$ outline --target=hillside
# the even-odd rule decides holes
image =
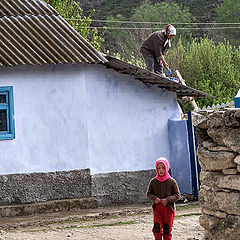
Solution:
[[[83,9],[85,13],[89,13],[93,9],[95,9],[95,14],[93,15],[93,19],[106,19],[107,16],[115,16],[119,14],[123,15],[125,18],[129,18],[136,7],[140,5],[145,0],[86,0],[75,0],[80,2],[80,5]],[[215,9],[219,4],[223,2],[223,0],[175,0],[175,2],[179,4],[189,8],[191,13],[195,16],[198,22],[210,22],[215,21]],[[150,0],[150,2],[162,2],[155,0]],[[174,2],[173,0],[164,0],[167,2]]]

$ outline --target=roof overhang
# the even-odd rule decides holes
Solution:
[[[182,85],[181,83],[177,83],[165,77],[159,75],[150,71],[128,63],[111,56],[105,56],[105,58],[109,61],[104,63],[104,64],[107,68],[111,68],[122,74],[128,74],[139,80],[144,83],[154,85],[160,88],[164,88],[170,91],[175,92],[176,92],[178,97],[182,97],[187,96],[192,97],[203,98],[207,97],[209,98],[213,98],[213,96],[209,94],[203,92],[187,86]]]

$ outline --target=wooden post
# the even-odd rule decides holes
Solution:
[[[187,97],[187,98],[190,102],[193,107],[194,111],[200,110],[199,109],[193,97]],[[179,79],[179,81],[180,81],[182,85],[187,86],[185,81],[182,77],[179,71],[177,70],[176,69],[176,74]]]

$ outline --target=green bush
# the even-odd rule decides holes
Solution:
[[[209,98],[196,100],[200,107],[216,104],[226,103],[233,100],[240,86],[240,77],[239,73],[240,67],[239,63],[240,59],[240,47],[233,47],[227,41],[216,44],[211,40],[206,37],[198,39],[195,38],[189,43],[184,46],[180,40],[175,48],[172,49],[168,57],[167,57],[171,67],[174,70],[178,69],[180,71],[188,86],[201,90],[214,96],[213,100]]]

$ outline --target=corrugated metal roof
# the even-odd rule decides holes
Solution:
[[[107,60],[69,25],[51,6],[40,0],[0,0],[0,66],[14,66],[28,64],[32,65],[41,64],[74,63],[87,63],[106,62]]]
[[[203,92],[183,85],[170,80],[157,74],[141,68],[128,63],[122,61],[111,56],[106,56],[107,60],[109,61],[104,64],[109,68],[112,68],[120,73],[129,74],[133,76],[134,78],[139,80],[146,84],[156,85],[157,87],[166,89],[173,92],[176,92],[178,97],[189,96],[202,98],[204,97],[208,97],[212,98],[213,96],[209,94]]]
[[[0,66],[36,65],[48,64],[81,63],[104,63],[107,67],[112,68],[121,73],[126,73],[143,82],[155,85],[161,88],[165,88],[171,91],[176,92],[178,96],[213,97],[203,92],[182,85],[169,80],[156,74],[119,60],[110,56],[105,57],[90,44],[77,32],[49,5],[43,1],[39,0],[0,0]]]

